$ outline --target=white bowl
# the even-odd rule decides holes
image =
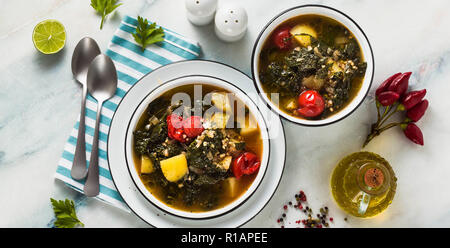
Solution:
[[[307,126],[321,126],[330,124],[342,120],[353,112],[363,101],[369,91],[372,83],[374,72],[374,60],[372,48],[365,34],[358,24],[348,16],[340,11],[330,7],[321,5],[302,5],[286,10],[274,18],[264,27],[256,41],[253,49],[252,58],[252,75],[257,89],[261,96],[271,109],[284,118],[295,123]],[[297,118],[286,113],[281,110],[268,98],[263,89],[259,77],[258,62],[262,47],[269,36],[276,28],[287,20],[294,17],[308,14],[313,14],[325,16],[337,21],[345,26],[355,37],[360,44],[365,62],[367,62],[367,68],[361,88],[357,94],[345,108],[325,119],[321,120],[310,120]]]
[[[195,219],[203,219],[217,217],[228,213],[235,209],[245,202],[256,190],[260,184],[265,174],[269,159],[270,144],[267,126],[263,117],[256,104],[242,91],[228,82],[215,77],[205,76],[199,76],[193,75],[179,78],[163,83],[148,94],[139,104],[136,108],[128,125],[125,141],[125,152],[128,169],[134,182],[141,193],[155,206],[168,213],[181,217]],[[176,209],[162,202],[150,193],[141,180],[136,170],[132,155],[133,145],[133,132],[137,125],[138,120],[147,108],[148,104],[164,93],[173,88],[189,84],[199,84],[217,86],[235,94],[237,98],[244,102],[254,116],[260,128],[263,147],[263,152],[261,160],[261,166],[257,175],[253,182],[247,191],[236,200],[221,208],[205,212],[189,212]]]

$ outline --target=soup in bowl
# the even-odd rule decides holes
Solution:
[[[127,160],[130,173],[139,190],[149,201],[161,209],[177,216],[189,218],[210,218],[225,214],[236,208],[252,195],[261,182],[266,171],[269,155],[268,131],[262,115],[251,99],[243,92],[230,83],[217,78],[202,76],[188,76],[164,83],[158,87],[143,100],[134,113],[129,125],[126,141]]]
[[[370,88],[373,75],[373,57],[371,48],[367,38],[357,24],[343,13],[328,7],[316,5],[306,5],[287,10],[275,18],[264,28],[255,44],[252,61],[252,71],[255,83],[263,98],[273,110],[288,120],[299,124],[316,126],[329,124],[345,118],[360,105]]]

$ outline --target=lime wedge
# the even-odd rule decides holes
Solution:
[[[66,34],[64,26],[60,22],[56,20],[44,20],[36,25],[33,31],[32,38],[34,44],[37,50],[45,54],[53,54],[58,52],[64,47],[66,38]]]

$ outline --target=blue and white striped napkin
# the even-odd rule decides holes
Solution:
[[[194,59],[198,57],[200,53],[200,48],[197,42],[186,38],[170,30],[164,28],[165,34],[165,41],[148,46],[143,52],[140,47],[134,40],[132,34],[135,30],[138,22],[135,18],[126,15],[118,29],[115,33],[108,47],[106,53],[114,62],[118,76],[118,88],[114,97],[104,103],[100,121],[99,144],[99,153],[100,193],[96,198],[105,202],[123,209],[129,211],[116,189],[111,177],[107,160],[107,151],[106,151],[109,127],[113,114],[122,98],[131,87],[135,83],[146,74],[159,67],[175,61]],[[77,139],[79,120],[73,129],[65,146],[64,151],[58,165],[55,177],[68,185],[78,191],[83,192],[84,180],[75,180],[71,178],[70,171],[72,166]],[[96,115],[96,101],[89,95],[86,104],[86,157],[90,159],[90,154],[94,131]]]

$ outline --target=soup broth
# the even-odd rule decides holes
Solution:
[[[208,85],[201,85],[202,100],[194,99],[194,84],[174,88],[156,99],[150,104],[140,118],[134,132],[134,146],[133,157],[136,169],[142,181],[150,193],[162,202],[171,207],[180,210],[190,212],[204,212],[224,207],[237,199],[248,190],[257,175],[259,168],[255,168],[255,172],[239,175],[237,168],[239,159],[245,155],[254,154],[257,162],[261,160],[263,147],[260,129],[258,125],[252,126],[248,123],[255,119],[247,107],[241,104],[238,99],[233,99],[224,89]],[[169,120],[172,115],[185,116],[183,123],[193,118],[202,122],[190,130],[194,125],[182,125],[174,130],[173,119]],[[186,93],[193,104],[188,106],[184,103],[171,103],[172,96],[178,93]],[[237,109],[240,105],[244,108],[244,118],[239,117]],[[195,108],[201,108],[203,113],[202,118],[198,118],[195,114]],[[212,115],[205,114],[211,107],[216,109]],[[216,120],[227,115],[228,120],[221,122]],[[177,136],[177,131],[185,133]],[[222,105],[220,99],[227,101]],[[208,96],[212,97],[210,102]],[[174,178],[174,174],[179,175]]]
[[[294,117],[314,120],[325,119],[343,109],[357,94],[362,84],[367,66],[364,60],[360,45],[352,33],[342,24],[325,16],[315,15],[302,15],[288,20],[276,28],[264,43],[259,57],[259,76],[264,91],[274,104],[278,104],[282,111]],[[279,93],[278,98],[274,100],[270,93]]]

